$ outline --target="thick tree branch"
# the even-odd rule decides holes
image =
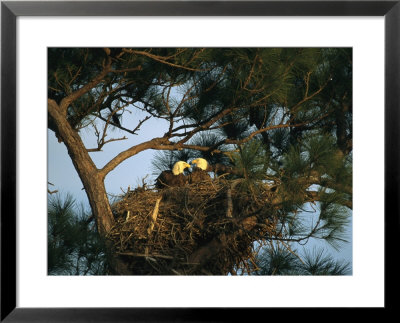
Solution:
[[[127,159],[145,150],[150,149],[158,149],[164,145],[168,145],[169,143],[168,138],[161,137],[156,137],[151,140],[141,143],[130,148],[120,153],[111,160],[100,170],[100,174],[103,179],[105,176],[122,162]]]

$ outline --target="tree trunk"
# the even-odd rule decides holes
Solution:
[[[82,182],[88,197],[89,201],[100,235],[105,236],[112,227],[114,223],[114,219],[106,193],[103,176],[99,171],[91,159],[78,133],[74,130],[66,119],[66,115],[55,101],[49,99],[48,104],[48,111],[50,119],[56,126],[56,134],[65,144],[74,166]]]

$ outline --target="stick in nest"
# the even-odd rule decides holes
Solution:
[[[153,229],[158,215],[159,205],[162,198],[163,197],[159,197],[156,201],[155,208],[154,206],[153,212],[151,216],[151,222],[147,232],[148,232],[148,235],[150,235]]]
[[[232,218],[233,207],[232,198],[232,191],[237,185],[242,180],[234,180],[231,185],[228,187],[226,195],[227,195],[227,206],[226,217]]]

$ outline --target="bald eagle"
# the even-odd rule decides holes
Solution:
[[[210,180],[211,176],[207,172],[211,169],[208,163],[205,159],[201,158],[198,158],[194,160],[190,163],[195,165],[197,165],[196,166],[190,175],[190,183],[194,183],[207,180]]]
[[[174,164],[172,171],[170,170],[163,171],[158,177],[156,180],[156,184],[154,185],[158,188],[171,187],[179,187],[184,186],[187,182],[188,184],[188,179],[183,173],[186,168],[190,168],[191,166],[187,163],[183,161],[179,161]]]

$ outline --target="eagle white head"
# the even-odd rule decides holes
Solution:
[[[178,175],[183,173],[185,168],[189,168],[192,166],[187,163],[183,161],[179,161],[175,163],[173,167],[172,172],[174,175]]]
[[[203,158],[198,158],[194,160],[190,163],[193,164],[197,165],[195,166],[205,171],[207,170],[208,166],[208,162]]]

